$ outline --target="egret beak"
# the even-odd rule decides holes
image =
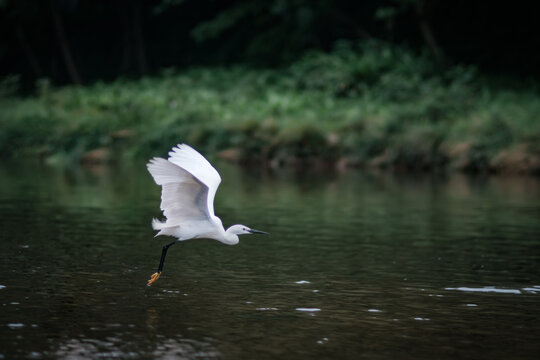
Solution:
[[[270,234],[268,233],[263,231],[252,229],[248,230],[250,233],[255,234]]]

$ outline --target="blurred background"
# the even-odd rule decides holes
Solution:
[[[454,168],[470,172],[540,172],[540,107],[538,99],[540,51],[538,6],[530,2],[489,2],[404,0],[373,1],[285,0],[261,1],[125,0],[103,1],[77,0],[0,0],[0,93],[1,157],[36,156],[55,162],[113,162],[117,156],[137,156],[166,151],[172,145],[182,140],[236,162],[263,162],[275,166],[291,164],[386,167],[405,169]]]
[[[0,0],[0,343],[0,359],[394,359],[540,359],[540,176],[540,8],[534,1],[344,0]],[[144,165],[153,156],[165,157],[172,146],[185,141],[209,158],[224,179],[214,199],[216,212],[226,227],[239,222],[271,233],[268,237],[245,236],[238,246],[228,247],[210,239],[188,241],[170,250],[164,274],[150,289],[145,284],[158,265],[162,245],[172,239],[153,236],[152,217],[163,218],[159,208],[161,192]]]

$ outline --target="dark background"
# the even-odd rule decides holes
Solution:
[[[153,0],[149,1],[133,0],[0,0],[0,77],[16,73],[22,86],[30,89],[38,78],[49,78],[57,85],[73,83],[89,84],[96,81],[156,74],[168,67],[180,68],[203,65],[227,65],[239,63],[252,66],[279,67],[293,61],[310,49],[330,50],[338,40],[365,41],[375,39],[408,46],[418,51],[430,51],[442,66],[459,63],[476,66],[484,74],[522,79],[540,76],[539,6],[534,1],[440,1],[406,0],[382,1],[276,0],[268,1],[230,0]]]

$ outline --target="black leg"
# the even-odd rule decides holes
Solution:
[[[177,240],[163,246],[162,251],[161,257],[157,272],[160,273],[163,271],[164,263],[167,252],[170,246],[174,245],[179,240]]]
[[[171,246],[178,242],[180,240],[176,240],[162,247],[162,253],[160,261],[157,272],[153,274],[147,284],[149,286],[150,286],[160,277],[161,273],[163,270],[165,258],[168,250],[170,246]]]

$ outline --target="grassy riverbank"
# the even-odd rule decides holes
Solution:
[[[336,164],[340,166],[367,166],[421,169],[451,167],[467,171],[504,171],[538,173],[540,169],[540,102],[538,87],[530,83],[522,88],[499,86],[479,77],[473,68],[456,66],[441,70],[425,56],[414,55],[406,50],[375,44],[357,50],[346,44],[329,53],[312,53],[287,68],[278,70],[249,69],[244,67],[195,69],[179,72],[168,70],[159,76],[132,81],[118,80],[112,83],[97,83],[90,86],[53,88],[45,80],[38,84],[37,96],[23,98],[10,96],[7,83],[3,85],[0,100],[0,153],[2,157],[38,156],[51,162],[114,161],[120,158],[164,155],[174,143],[187,142],[207,153],[213,153],[235,161],[263,161],[275,166],[291,164]]]

